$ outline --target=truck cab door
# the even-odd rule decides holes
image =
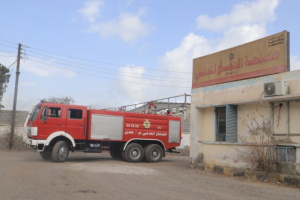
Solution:
[[[66,132],[72,136],[75,139],[79,140],[86,139],[86,133],[85,135],[86,129],[86,120],[87,112],[86,108],[75,108],[69,107],[68,110],[67,122],[66,127]]]
[[[61,115],[62,111],[62,107],[58,106],[53,107],[49,106],[50,107],[46,106],[44,107],[39,120],[39,135],[40,139],[47,139],[49,135],[50,135],[55,132],[60,131],[65,131],[65,124],[63,118],[62,120],[63,116]]]

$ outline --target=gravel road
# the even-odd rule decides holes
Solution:
[[[87,199],[129,199],[133,200],[138,199],[170,199],[174,200],[181,199],[189,200],[196,199],[285,199],[300,199],[300,189],[255,181],[242,178],[229,177],[225,176],[189,168],[188,157],[178,156],[165,157],[160,163],[129,163],[122,161],[112,160],[110,156],[106,154],[95,154],[71,153],[67,162],[61,163],[56,163],[43,161],[37,152],[10,152],[0,151],[0,200],[11,200],[15,199],[34,200],[41,199],[45,200],[62,199],[66,200]]]

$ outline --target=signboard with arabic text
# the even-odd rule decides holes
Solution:
[[[284,31],[279,33],[248,43],[228,49],[209,55],[197,58],[193,60],[193,73],[192,88],[196,88],[228,82],[257,77],[289,71],[289,32]]]

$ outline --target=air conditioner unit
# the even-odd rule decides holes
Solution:
[[[288,86],[286,81],[282,80],[272,82],[264,83],[264,95],[265,97],[274,96],[286,95],[288,92]]]

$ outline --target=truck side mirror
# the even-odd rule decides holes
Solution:
[[[45,122],[43,123],[47,123],[47,116],[43,116],[42,115],[41,120]]]
[[[40,120],[43,121],[45,122],[43,123],[47,123],[47,117],[48,109],[49,108],[45,107],[42,112]]]

